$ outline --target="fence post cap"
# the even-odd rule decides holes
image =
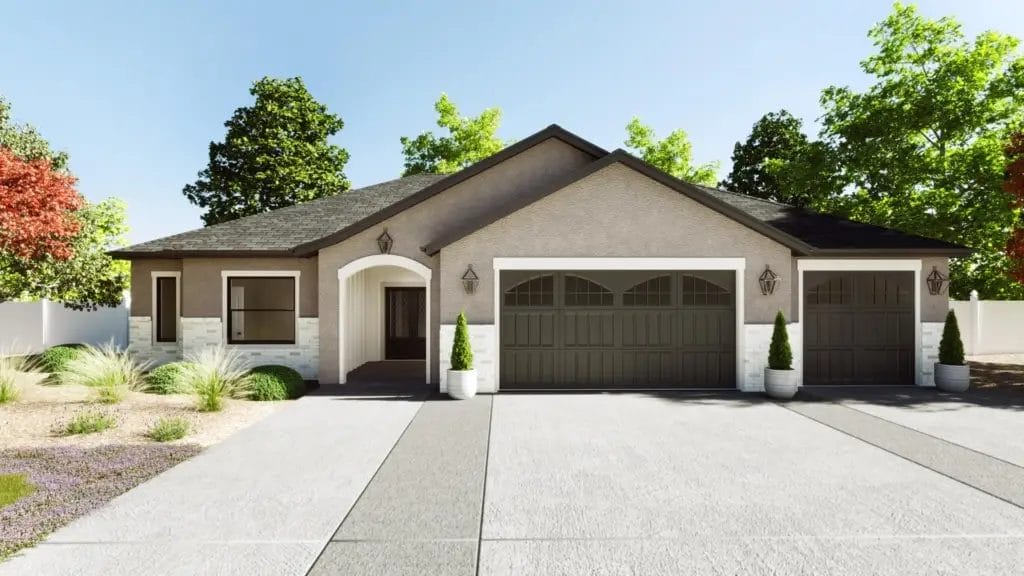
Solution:
[[[978,300],[979,295],[977,290],[972,290],[970,293],[970,299],[973,300]]]

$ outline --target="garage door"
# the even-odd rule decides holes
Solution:
[[[501,273],[500,338],[500,389],[606,389],[629,388],[735,387],[735,320],[734,271],[506,271]]]
[[[805,385],[885,384],[914,384],[914,274],[909,272],[809,272],[805,274],[804,329],[805,347],[804,380]]]

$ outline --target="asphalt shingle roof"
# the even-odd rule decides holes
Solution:
[[[356,223],[410,196],[445,177],[444,175],[419,174],[347,191],[343,193],[199,229],[138,244],[113,252],[122,255],[143,256],[149,253],[174,252],[232,252],[237,251],[260,252],[286,252],[306,243],[321,239]]]

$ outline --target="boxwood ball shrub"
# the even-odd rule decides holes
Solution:
[[[788,337],[788,333],[786,327],[786,320],[781,310],[779,310],[775,318],[773,332],[769,350],[769,358],[768,360],[769,368],[775,370],[792,370],[792,353]]]
[[[453,345],[450,358],[451,370],[459,371],[472,370],[473,360],[473,356],[469,340],[467,321],[464,313],[461,311],[457,318]]]
[[[965,362],[963,345],[957,319],[953,310],[949,310],[946,317],[943,333],[940,341],[939,354],[939,363],[947,365],[963,365]]]
[[[301,396],[305,390],[305,382],[301,375],[295,370],[287,366],[275,365],[265,365],[253,368],[250,372],[251,399],[259,401],[270,401],[291,399]]]
[[[53,374],[63,372],[66,368],[69,362],[73,360],[79,356],[84,347],[82,344],[65,344],[52,347],[43,352],[38,359],[39,364],[41,371]]]
[[[146,377],[146,391],[158,394],[184,394],[190,392],[188,376],[192,366],[189,362],[179,361],[159,366],[150,371]]]

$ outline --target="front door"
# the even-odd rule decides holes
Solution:
[[[385,359],[426,359],[426,289],[418,287],[385,287]]]

